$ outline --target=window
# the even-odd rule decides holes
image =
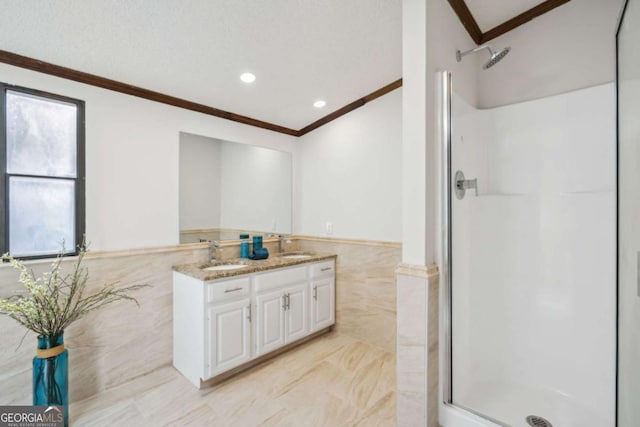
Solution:
[[[0,150],[3,154],[0,164],[0,200],[3,204],[0,214],[0,250],[21,258],[40,258],[55,255],[64,247],[65,254],[75,254],[85,232],[84,193],[84,102],[60,96],[0,83],[0,96],[1,126]]]

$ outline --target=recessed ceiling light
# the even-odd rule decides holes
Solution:
[[[240,75],[240,78],[243,82],[247,83],[251,83],[255,81],[256,77],[254,74],[250,73],[247,72]]]
[[[326,104],[327,103],[323,100],[318,100],[314,102],[313,106],[317,108],[321,108],[325,106]]]

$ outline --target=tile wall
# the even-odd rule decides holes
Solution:
[[[69,349],[70,371],[70,400],[78,401],[171,364],[172,356],[172,266],[177,264],[206,262],[209,249],[200,243],[146,251],[90,253],[85,260],[91,276],[89,288],[94,288],[102,284],[116,282],[123,286],[136,283],[146,283],[151,286],[136,294],[140,307],[130,302],[120,302],[88,315],[71,326],[65,333],[65,345]],[[315,240],[300,238],[287,245],[287,250],[300,250],[337,253],[337,330],[386,351],[395,352],[396,320],[395,300],[396,296],[394,272],[401,259],[401,245],[344,241]],[[0,316],[3,345],[0,349],[0,382],[3,386],[1,398],[3,404],[31,404],[31,363],[34,353],[36,337],[7,316]],[[15,271],[6,265],[0,267],[0,295],[7,296],[20,288]],[[29,262],[36,273],[49,267],[49,262]],[[230,254],[232,249],[224,248]]]
[[[105,283],[116,283],[123,286],[138,283],[145,283],[151,285],[135,294],[140,306],[128,301],[114,303],[88,315],[70,326],[65,332],[65,345],[69,352],[69,385],[70,401],[80,400],[170,364],[172,359],[172,265],[193,262],[205,262],[208,250],[187,245],[159,251],[138,251],[126,253],[88,254],[84,264],[89,270],[90,277],[89,290]],[[0,382],[2,389],[0,400],[4,404],[31,404],[31,366],[36,344],[36,334],[29,332],[8,316],[0,316],[0,328],[3,344],[0,348]],[[7,265],[0,266],[0,295],[7,296],[19,289],[17,272]],[[29,262],[36,273],[49,267],[50,262]],[[66,271],[70,271],[71,266],[67,264]]]

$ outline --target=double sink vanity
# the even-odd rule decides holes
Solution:
[[[200,388],[204,385],[214,384],[303,342],[329,331],[335,322],[335,255],[329,254],[297,252],[272,256],[265,260],[254,261],[240,258],[211,263],[174,266],[173,278],[173,364],[191,383]]]
[[[217,262],[175,266],[173,276],[173,365],[195,386],[214,384],[236,373],[329,330],[335,324],[335,255],[299,252],[282,252],[296,246],[286,237],[292,235],[292,153],[199,135],[180,132],[180,239],[183,244],[210,242],[211,258],[216,258]],[[249,235],[264,237],[264,247],[273,254],[263,261],[238,258],[243,240]]]

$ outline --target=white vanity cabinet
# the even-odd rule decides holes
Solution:
[[[228,370],[251,360],[250,326],[251,322],[251,285],[249,276],[233,279],[212,281],[205,283],[207,297],[205,335],[206,371],[209,377]]]
[[[205,382],[216,382],[269,357],[269,353],[285,346],[289,347],[313,334],[318,335],[335,323],[335,261],[331,259],[318,262],[311,262],[213,280],[201,280],[210,276],[174,271],[173,338],[173,365],[189,380],[199,388]]]
[[[251,315],[251,306],[249,298],[214,306],[207,308],[207,329],[206,333],[209,338],[209,345],[207,349],[208,368],[209,376],[213,376],[218,373],[223,372],[249,361],[251,357],[250,329]]]
[[[256,320],[257,325],[255,329],[256,345],[256,355],[264,354],[274,350],[285,344],[284,311],[286,310],[286,297],[281,289],[276,291],[264,292],[256,295]]]
[[[175,367],[196,386],[200,387],[200,381],[209,378],[250,361],[252,357],[251,348],[251,282],[249,276],[238,277],[205,282],[181,273],[173,272],[173,362]]]
[[[310,275],[311,297],[310,301],[311,309],[311,332],[319,330],[332,325],[335,323],[335,264],[333,260],[326,262],[318,263],[310,265]]]
[[[286,291],[287,299],[287,306],[285,312],[285,343],[290,343],[306,336],[309,332],[308,286],[306,282],[300,284],[288,287]]]
[[[308,284],[308,268],[305,264],[280,270],[257,274],[253,278],[256,303],[256,357],[268,353],[280,347],[303,337],[309,333]]]

